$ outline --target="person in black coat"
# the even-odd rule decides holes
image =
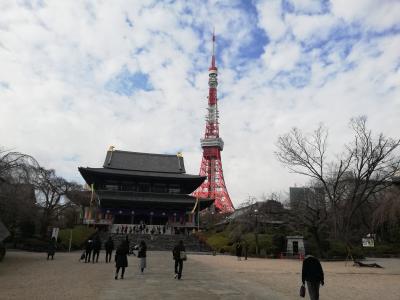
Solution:
[[[303,286],[307,281],[307,287],[309,296],[311,300],[319,300],[319,293],[320,283],[323,287],[324,283],[324,274],[320,262],[315,256],[307,255],[303,261],[302,270],[302,280]]]
[[[236,255],[239,261],[241,260],[242,252],[242,245],[240,241],[238,241],[236,245]]]
[[[111,236],[110,236],[108,240],[107,240],[105,244],[106,256],[106,263],[107,263],[111,261],[112,253],[114,249],[114,244],[112,239]]]
[[[115,259],[116,267],[115,280],[117,280],[119,271],[121,268],[121,277],[119,278],[123,279],[124,277],[125,269],[128,265],[127,254],[128,256],[129,251],[129,247],[126,241],[123,241],[119,246],[116,251]]]
[[[130,242],[127,234],[125,240],[126,246],[128,249],[128,256],[130,253],[129,254],[130,249]]]
[[[49,242],[47,254],[47,260],[49,260],[50,256],[53,261],[54,257],[54,256],[56,248],[56,241],[55,237],[52,237],[50,241]]]
[[[182,276],[183,263],[182,252],[185,252],[185,248],[182,240],[180,240],[178,244],[178,245],[175,246],[173,250],[173,258],[175,261],[175,274],[174,278],[176,279],[177,278],[180,280]]]
[[[93,250],[92,263],[94,263],[96,257],[96,264],[98,261],[99,255],[101,247],[101,242],[100,237],[96,235],[93,241]]]
[[[138,251],[138,255],[137,256],[140,260],[140,266],[141,274],[143,274],[144,270],[146,267],[146,256],[147,248],[146,243],[142,240],[139,245]]]
[[[91,254],[93,249],[93,242],[90,238],[89,240],[87,240],[85,247],[85,263],[89,262],[90,263]]]

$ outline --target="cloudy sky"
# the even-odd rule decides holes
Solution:
[[[234,204],[239,205],[246,197],[278,192],[285,193],[290,186],[303,184],[306,180],[289,172],[277,162],[274,154],[277,137],[295,126],[310,132],[323,121],[330,130],[329,145],[333,153],[338,152],[349,137],[348,121],[352,116],[367,115],[370,128],[393,137],[400,136],[400,0],[338,0],[204,1],[15,1],[1,0],[0,5],[0,146],[33,155],[46,167],[53,168],[62,176],[82,182],[77,166],[101,167],[109,145],[114,145],[117,149],[142,152],[169,153],[183,152],[188,173],[198,174],[201,158],[200,138],[204,134],[208,87],[207,82],[211,48],[211,33],[214,25],[217,33],[217,62],[219,69],[219,87],[220,133],[226,145],[222,155],[225,180]]]

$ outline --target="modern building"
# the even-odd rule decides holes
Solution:
[[[198,211],[212,205],[214,199],[197,199],[190,194],[199,187],[204,180],[205,176],[186,174],[182,154],[174,155],[141,153],[115,150],[111,147],[107,154],[102,168],[78,167],[79,171],[86,182],[92,189],[92,194],[90,204],[85,210],[83,223],[110,226],[112,231],[128,227],[132,230],[132,225],[146,224],[147,228],[166,226],[169,232],[178,229],[192,229],[198,226]]]

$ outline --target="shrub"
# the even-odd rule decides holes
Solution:
[[[400,244],[376,244],[375,247],[371,248],[364,248],[364,252],[368,253],[368,255],[376,256],[380,257],[391,256],[399,256],[400,254]]]
[[[327,252],[327,257],[330,258],[347,258],[348,253],[346,245],[343,242],[339,241],[333,240],[329,243],[330,247]],[[362,247],[358,246],[356,246],[351,248],[351,255],[355,258],[363,258],[364,256]]]
[[[39,252],[43,252],[47,251],[48,247],[48,241],[44,241],[39,239],[32,238],[28,238],[23,240],[20,242],[19,248],[24,250],[31,251]]]
[[[210,236],[207,240],[207,244],[211,246],[211,248],[217,251],[218,252],[224,253],[225,252],[229,252],[229,238],[223,233],[217,233],[215,234]]]
[[[271,253],[272,253],[273,249],[272,240],[272,236],[269,234],[258,234],[259,253],[263,252],[263,256],[265,256]],[[256,252],[256,248],[255,235],[254,233],[248,233],[244,235],[243,235],[242,239],[243,243],[247,243],[248,247],[248,254],[253,256]]]

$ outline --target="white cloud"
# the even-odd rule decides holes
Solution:
[[[380,31],[391,27],[398,24],[400,15],[400,2],[396,0],[385,0],[381,1],[371,0],[355,0],[351,1],[341,0],[333,0],[331,4],[333,14],[338,18],[342,18],[346,21],[350,22],[354,21],[358,22],[362,22],[364,26],[368,29]]]
[[[317,37],[319,39],[325,39],[328,35],[332,27],[337,21],[331,14],[317,15],[297,15],[291,14],[286,17],[287,22],[296,38],[300,40],[305,40],[313,37]]]
[[[257,2],[257,7],[259,15],[259,26],[265,30],[269,37],[273,40],[278,40],[284,36],[287,29],[285,24],[282,18],[283,14],[281,5],[281,1],[277,0],[268,1],[267,0],[263,1]]]
[[[301,54],[301,48],[297,43],[289,41],[278,43],[276,44],[268,45],[264,54],[263,55],[263,59],[267,67],[271,68],[272,70],[277,72],[280,71],[284,71],[291,70],[295,66],[299,59]]]

